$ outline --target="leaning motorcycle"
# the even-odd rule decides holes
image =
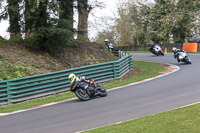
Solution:
[[[83,81],[76,81],[73,85],[72,87],[71,85],[70,91],[75,93],[75,94],[80,100],[87,101],[91,99],[93,97],[94,97],[98,96],[103,97],[107,96],[107,92],[104,88],[99,85],[98,85],[93,81],[92,80],[88,83]],[[87,89],[88,87],[91,88],[91,91],[88,91]]]
[[[183,62],[187,64],[191,64],[191,61],[189,57],[186,53],[187,52],[178,52],[178,57],[177,62],[179,58],[180,63],[181,62]]]
[[[159,45],[156,45],[152,48],[153,49],[149,51],[158,56],[160,55],[164,56],[164,53]]]

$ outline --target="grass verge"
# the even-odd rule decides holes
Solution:
[[[133,62],[134,66],[134,70],[135,69],[133,72],[137,70],[139,72],[128,75],[130,76],[124,79],[120,79],[104,83],[103,86],[104,88],[108,89],[132,83],[149,78],[150,78],[160,74],[158,73],[165,70],[165,67],[161,65],[156,63],[150,62],[135,61]],[[24,109],[30,108],[36,106],[47,104],[53,102],[59,101],[75,97],[74,93],[68,92],[66,93],[60,94],[36,99],[20,103],[16,104],[9,105],[0,107],[0,113],[4,113],[11,112]]]
[[[146,51],[126,51],[126,53],[150,53],[152,52]]]
[[[147,116],[132,120],[120,123],[121,124],[115,124],[92,130],[90,130],[83,133],[199,133],[200,131],[200,104],[196,104],[187,107],[181,108],[174,110],[168,111],[161,113],[153,115]]]

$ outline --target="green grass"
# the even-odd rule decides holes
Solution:
[[[200,54],[200,52],[187,52],[187,54]]]
[[[31,68],[27,67],[27,68],[20,64],[21,65],[18,65],[14,64],[12,59],[8,57],[6,57],[0,54],[0,81],[5,80],[16,78],[26,77],[24,76],[30,75],[31,71]]]
[[[136,119],[120,123],[121,124],[115,124],[96,129],[84,132],[85,133],[199,133],[200,131],[200,104],[196,104],[191,106],[177,109],[175,110],[168,111],[161,113],[143,117]]]
[[[108,84],[102,85],[106,88],[112,88],[128,84],[143,80],[149,78],[159,75],[159,72],[164,71],[165,68],[161,66],[158,65],[158,64],[151,62],[134,61],[133,64],[134,64],[134,68],[139,69],[140,69],[140,72],[138,74],[133,76],[126,80],[123,80],[123,81],[119,79],[119,80],[112,81],[111,83],[106,83]]]
[[[152,52],[146,51],[126,51],[126,53],[150,53]]]
[[[157,64],[152,62],[147,62],[135,61],[133,62],[135,70],[136,69],[140,69],[140,72],[132,77],[126,80],[117,80],[103,84],[103,88],[104,87],[107,89],[120,86],[131,83],[135,82],[159,75],[159,72],[163,71],[165,68]],[[47,97],[37,99],[24,102],[21,103],[4,106],[0,106],[0,113],[12,112],[15,111],[32,107],[41,105],[46,104],[57,101],[59,101],[70,98],[75,97],[74,93],[70,92],[62,94],[60,94]]]

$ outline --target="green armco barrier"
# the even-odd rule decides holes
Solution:
[[[103,63],[91,65],[60,71],[49,73],[31,76],[20,78],[2,81],[0,83],[0,105],[10,104],[27,100],[40,97],[59,93],[69,91],[70,85],[70,83],[68,77],[69,74],[72,73],[76,74],[78,76],[86,76],[87,78],[91,78],[95,80],[98,83],[119,78],[120,78],[133,68],[132,61],[132,55],[128,55],[116,61],[114,61]]]

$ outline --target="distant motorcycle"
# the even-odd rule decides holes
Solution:
[[[107,92],[104,88],[99,85],[98,85],[93,81],[91,80],[89,83],[81,81],[79,81],[75,82],[73,86],[71,86],[70,91],[75,93],[76,96],[81,100],[86,101],[90,100],[90,98],[97,96],[103,97],[107,96]],[[86,87],[87,89],[88,87],[92,87],[92,89],[91,89],[92,91],[87,91]]]
[[[177,55],[178,58],[177,59],[178,62],[183,62],[187,64],[191,64],[191,61],[189,57],[186,53],[185,51],[180,51],[182,52],[178,52]]]
[[[152,46],[150,49],[149,47],[149,51],[158,56],[160,55],[164,56],[164,53],[159,45],[156,45]]]
[[[109,49],[113,50],[114,48],[112,43],[109,43],[108,46]]]

